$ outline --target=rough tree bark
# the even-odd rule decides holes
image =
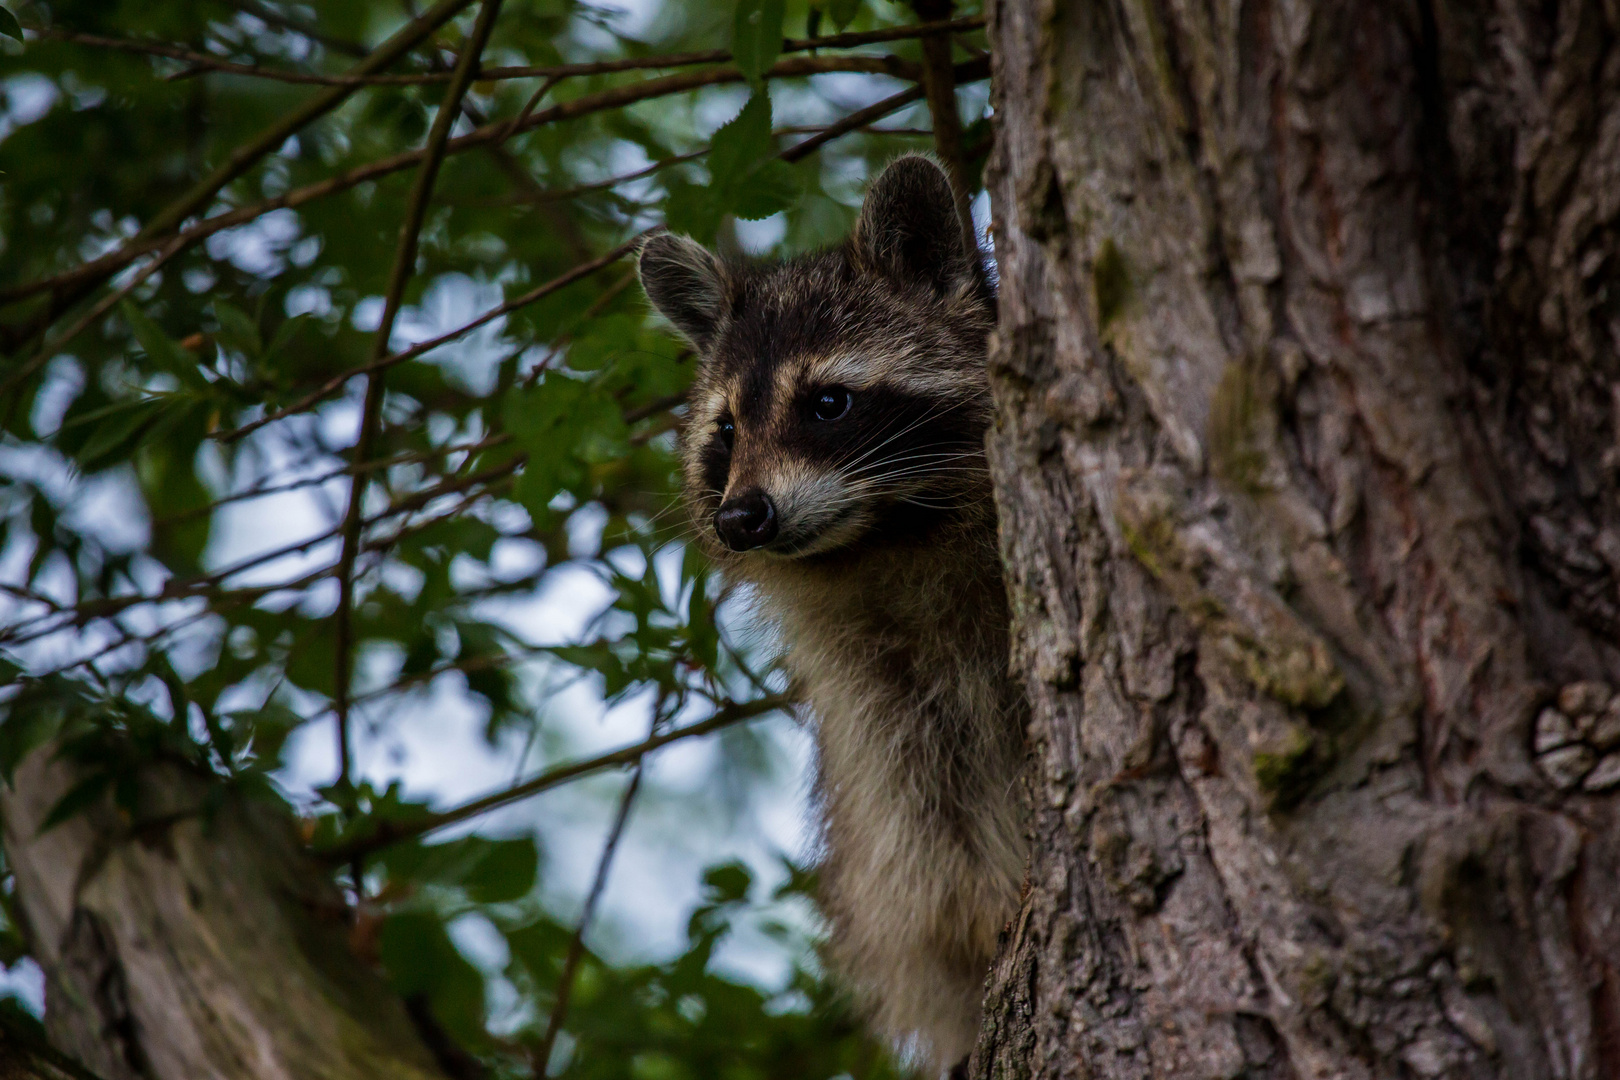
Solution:
[[[1620,701],[1620,589],[1620,308],[1615,237],[1620,201],[1620,5],[1606,0],[1001,0],[991,6],[998,139],[990,176],[1004,307],[992,360],[1000,414],[991,442],[1016,619],[1014,659],[1032,694],[1036,854],[1029,895],[991,979],[985,1030],[971,1068],[976,1077],[1381,1077],[1620,1078]]]
[[[154,765],[141,776],[141,819],[132,821],[108,799],[42,833],[38,827],[74,781],[74,771],[45,748],[26,758],[0,796],[4,847],[32,952],[47,974],[46,1028],[54,1045],[71,1054],[102,1080],[375,1080],[442,1080],[443,1074],[399,1001],[347,945],[345,907],[325,874],[307,860],[287,816],[261,801],[208,797],[219,789],[176,766]]]

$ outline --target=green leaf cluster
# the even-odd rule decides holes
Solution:
[[[721,127],[713,136],[709,158],[710,179],[706,186],[688,182],[672,189],[666,209],[666,220],[672,229],[706,239],[712,237],[727,213],[744,220],[759,220],[789,208],[797,194],[798,175],[792,167],[775,157],[771,125],[772,112],[769,95],[761,90],[752,95],[736,117]]]

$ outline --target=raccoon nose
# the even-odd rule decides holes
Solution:
[[[715,515],[715,528],[721,539],[731,550],[740,552],[759,547],[769,542],[777,535],[778,525],[774,506],[768,496],[761,492],[755,491],[738,496],[724,503]]]

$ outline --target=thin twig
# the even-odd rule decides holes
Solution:
[[[148,237],[166,232],[203,207],[222,189],[266,155],[280,148],[286,140],[310,122],[341,104],[355,90],[354,86],[336,86],[316,96],[232,152],[226,161],[148,221],[140,234]],[[472,0],[442,0],[428,12],[407,24],[352,68],[350,74],[368,75],[388,66],[442,26],[469,4]]]
[[[891,127],[881,128],[868,124],[863,129],[866,134],[888,136],[932,137],[932,132],[929,128],[906,127]],[[815,135],[825,131],[828,125],[792,125],[776,128],[773,132],[774,136],[789,135]]]
[[[23,601],[44,605],[53,611],[59,612],[65,609],[62,605],[49,597],[25,586],[8,583],[0,583],[0,591],[8,593]]]
[[[608,305],[637,279],[636,267],[631,267],[619,279],[603,289],[579,317],[576,325],[588,325],[602,314]],[[553,362],[568,349],[575,336],[572,332],[566,332],[551,342],[548,352],[526,375],[521,384],[525,389],[532,388],[550,367]]]
[[[251,15],[272,26],[276,26],[312,39],[329,48],[354,56],[364,56],[367,51],[364,45],[325,33],[318,29],[291,18],[256,0],[227,0],[229,6]]]
[[[113,624],[119,629],[121,636],[80,659],[37,673],[29,673],[23,680],[38,681],[53,678],[79,667],[89,667],[92,675],[99,675],[98,670],[94,666],[96,662],[127,646],[138,643],[150,649],[160,640],[203,619],[219,614],[219,608],[209,607],[179,618],[173,622],[143,634],[130,631],[114,620]]]
[[[507,442],[512,436],[502,433],[471,442],[430,448],[372,460],[359,465],[351,464],[314,476],[276,484],[262,484],[223,496],[205,505],[174,513],[152,521],[153,528],[168,526],[210,514],[226,505],[241,501],[271,496],[322,485],[359,471],[373,471],[422,462],[457,453],[475,454]]]
[[[673,742],[708,734],[732,725],[757,718],[787,706],[791,702],[786,697],[775,695],[743,703],[727,702],[709,719],[650,737],[642,742],[591,758],[554,768],[524,782],[444,811],[426,814],[411,821],[378,821],[373,831],[316,853],[323,859],[334,864],[346,864],[355,854],[368,854],[397,842],[415,837],[475,817],[597,771],[638,761],[645,755]]]
[[[110,618],[136,606],[185,600],[202,594],[218,599],[255,598],[274,592],[303,588],[336,572],[336,563],[292,581],[221,592],[216,590],[224,581],[263,564],[301,553],[339,535],[340,525],[312,536],[244,559],[228,567],[179,581],[171,581],[156,593],[97,598],[69,607],[56,606],[53,610],[0,631],[0,642],[14,647],[90,621]],[[477,473],[453,477],[403,496],[363,520],[362,533],[386,521],[424,507],[435,499],[481,487],[455,508],[384,538],[364,543],[362,551],[381,550],[408,535],[448,519],[475,500],[497,493],[513,473],[527,462],[527,454],[520,453]],[[461,452],[473,453],[509,442],[509,434],[496,434],[479,441],[368,462],[364,470],[350,466],[278,487],[259,489],[224,497],[202,510],[211,510],[236,499],[313,486],[356,473]],[[684,394],[674,394],[625,410],[624,421],[629,426],[679,405],[685,400]],[[39,625],[55,618],[55,625]],[[181,520],[181,514],[163,521]]]
[[[384,392],[384,370],[374,364],[389,354],[389,343],[406,287],[414,272],[420,234],[451,130],[501,6],[501,0],[484,0],[471,34],[456,62],[452,78],[427,138],[422,161],[407,206],[384,299],[384,309],[374,340],[372,362],[351,465],[361,466],[371,458]],[[349,720],[352,667],[352,615],[355,559],[359,550],[363,520],[363,498],[371,476],[368,472],[357,470],[352,479],[342,532],[342,545],[338,566],[339,600],[334,616],[334,703],[339,755],[339,787],[347,789],[351,781]],[[357,889],[361,879],[357,871],[355,881]]]
[[[169,78],[187,78],[210,72],[258,78],[289,83],[347,87],[419,85],[447,82],[452,73],[445,71],[398,74],[325,73],[298,71],[230,61],[166,42],[152,42],[69,31],[53,27],[27,27],[33,33],[64,42],[173,59],[192,66]],[[731,51],[723,49],[554,65],[499,66],[479,69],[475,81],[488,82],[528,78],[555,79],[726,63],[732,59]],[[846,48],[968,31],[981,27],[985,21],[978,17],[808,39],[784,39],[782,54],[833,48]]]
[[[779,155],[781,159],[790,163],[803,159],[826,143],[865,126],[923,98],[924,92],[921,87],[912,87],[855,112],[784,151]]]
[[[274,210],[296,207],[417,164],[423,155],[418,149],[374,160],[337,175],[254,204],[205,219],[177,234],[188,246],[224,230],[244,224]],[[716,68],[646,80],[565,101],[534,113],[514,134],[643,101],[709,86],[743,81],[743,74],[735,68]],[[65,292],[111,275],[135,259],[167,242],[167,237],[133,241],[118,250],[48,278],[0,289],[0,303],[9,303],[49,290]],[[447,155],[482,147],[502,136],[509,124],[502,120],[449,140]],[[876,106],[863,110],[794,148],[809,147],[788,160],[796,160],[831,139],[871,121]],[[819,58],[801,57],[778,61],[767,73],[768,78],[785,78],[849,68],[805,63]],[[988,62],[976,59],[957,66],[957,85],[988,78]],[[922,99],[920,90],[901,104]],[[847,124],[856,117],[867,117],[858,123]]]
[[[643,777],[644,763],[638,760],[621,798],[617,813],[604,844],[592,885],[570,941],[563,965],[559,973],[553,1004],[543,1038],[531,1055],[532,1069],[535,1080],[545,1080],[553,1047],[567,1014],[574,982],[585,952],[584,937],[592,921],[606,882],[610,867]]]
[[[116,251],[84,265],[105,268],[83,272],[85,268],[9,291],[24,297],[40,290],[36,285],[55,290],[50,302],[34,320],[13,332],[13,340],[22,344],[47,331],[52,323],[97,284],[146,251],[169,242],[164,235],[180,227],[187,218],[203,209],[221,190],[313,120],[340,105],[356,88],[342,85],[323,91],[245,144],[235,148],[222,164],[156,213],[135,236]],[[388,66],[464,8],[472,0],[442,0],[431,11],[407,24],[350,70],[356,74],[369,74]],[[0,301],[15,298],[0,292]]]
[[[615,262],[634,249],[653,230],[647,230],[600,257],[579,265],[530,291],[485,312],[470,322],[435,338],[338,374],[297,402],[233,430],[213,434],[213,438],[226,442],[238,440],[265,425],[304,411],[335,393],[352,378],[380,370],[415,358],[513,311],[532,303]]]
[[[169,603],[205,596],[215,603],[225,600],[255,599],[276,592],[300,590],[336,573],[337,564],[321,567],[294,580],[226,590],[220,588],[224,581],[263,564],[304,552],[340,535],[341,524],[313,536],[241,560],[224,569],[169,583],[157,592],[95,598],[0,629],[0,643],[13,648],[97,620],[110,619],[134,607],[150,604]],[[491,483],[500,481],[523,464],[527,455],[520,455],[485,472],[412,494],[363,520],[362,531],[417,509],[432,499],[463,490],[474,483]],[[469,502],[465,499],[455,509],[418,524],[383,541],[369,542],[364,549],[370,550],[394,544],[401,536],[424,529],[453,516]],[[489,491],[475,493],[473,500],[488,495]],[[55,617],[55,624],[41,626]]]
[[[105,314],[147,280],[183,248],[183,244],[177,236],[126,282],[92,307],[89,311],[62,333],[42,344],[34,356],[22,364],[0,384],[0,399],[24,382],[82,332]]]
[[[388,366],[410,359],[540,298],[614,261],[638,247],[641,241],[654,230],[647,230],[606,255],[584,264],[524,295],[488,311],[470,323],[437,338],[375,362],[379,366]],[[791,163],[802,159],[832,140],[872,123],[924,97],[921,87],[914,87],[858,111],[778,154],[782,160]],[[303,411],[336,392],[350,379],[371,369],[373,364],[335,375],[324,385],[293,404],[232,431],[217,433],[213,437],[227,442],[236,440],[267,424]]]
[[[166,584],[158,592],[104,597],[81,602],[56,614],[65,616],[54,625],[39,627],[50,615],[0,629],[0,644],[14,647],[60,632],[70,626],[83,626],[93,620],[105,619],[137,606],[183,600],[212,592],[226,579],[268,562],[300,553],[337,535],[339,530],[334,528],[311,537],[241,560],[225,569]],[[295,582],[262,587],[262,593],[297,588],[309,581],[330,574],[328,567],[308,578]]]
[[[496,145],[504,144],[532,114],[539,103],[545,96],[561,79],[557,76],[549,76],[544,79],[519,112],[510,122],[506,130],[498,137]]]
[[[657,173],[667,168],[705,156],[711,151],[708,146],[696,150],[662,159],[638,170],[599,181],[560,189],[545,189],[531,193],[520,193],[479,201],[458,199],[453,205],[499,206],[540,204],[566,201],[593,192],[610,189]],[[791,129],[784,129],[773,134],[791,133]]]
[[[532,193],[520,193],[479,200],[467,199],[454,201],[452,205],[473,206],[517,206],[567,201],[587,194],[620,186],[653,175],[670,167],[706,156],[711,151],[708,146],[693,151],[665,158],[640,169],[603,180],[561,189],[547,189]],[[833,138],[860,128],[872,135],[932,137],[932,130],[920,128],[875,128],[869,123],[852,125],[842,121],[831,125],[786,126],[773,130],[773,138],[788,135],[822,135],[833,131]],[[915,94],[904,94],[899,104],[885,103],[889,111],[921,98]]]
[[[946,170],[967,252],[977,251],[977,237],[972,218],[970,184],[963,144],[963,131],[955,95],[956,81],[952,58],[952,44],[948,35],[932,34],[922,37],[919,43],[923,56],[923,80],[930,112],[936,152]],[[922,19],[933,21],[949,16],[954,0],[912,0],[912,5]]]

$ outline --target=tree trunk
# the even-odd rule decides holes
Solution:
[[[1381,1077],[1620,1078],[1620,700],[1620,589],[1620,355],[1615,221],[1620,199],[1620,8],[1611,0],[1000,0],[990,8],[998,140],[990,177],[1003,313],[991,360],[1000,413],[991,444],[1015,617],[1014,659],[1033,699],[1035,847],[1030,894],[992,975],[976,1077]]]
[[[327,880],[302,854],[289,819],[267,804],[220,792],[177,766],[153,765],[140,774],[141,818],[133,823],[107,799],[43,832],[39,827],[75,779],[74,769],[45,748],[26,758],[0,796],[5,854],[17,880],[15,896],[34,955],[47,975],[46,1026],[52,1041],[104,1080],[376,1080],[438,1080],[443,1077],[400,1003],[347,946],[344,904]]]

